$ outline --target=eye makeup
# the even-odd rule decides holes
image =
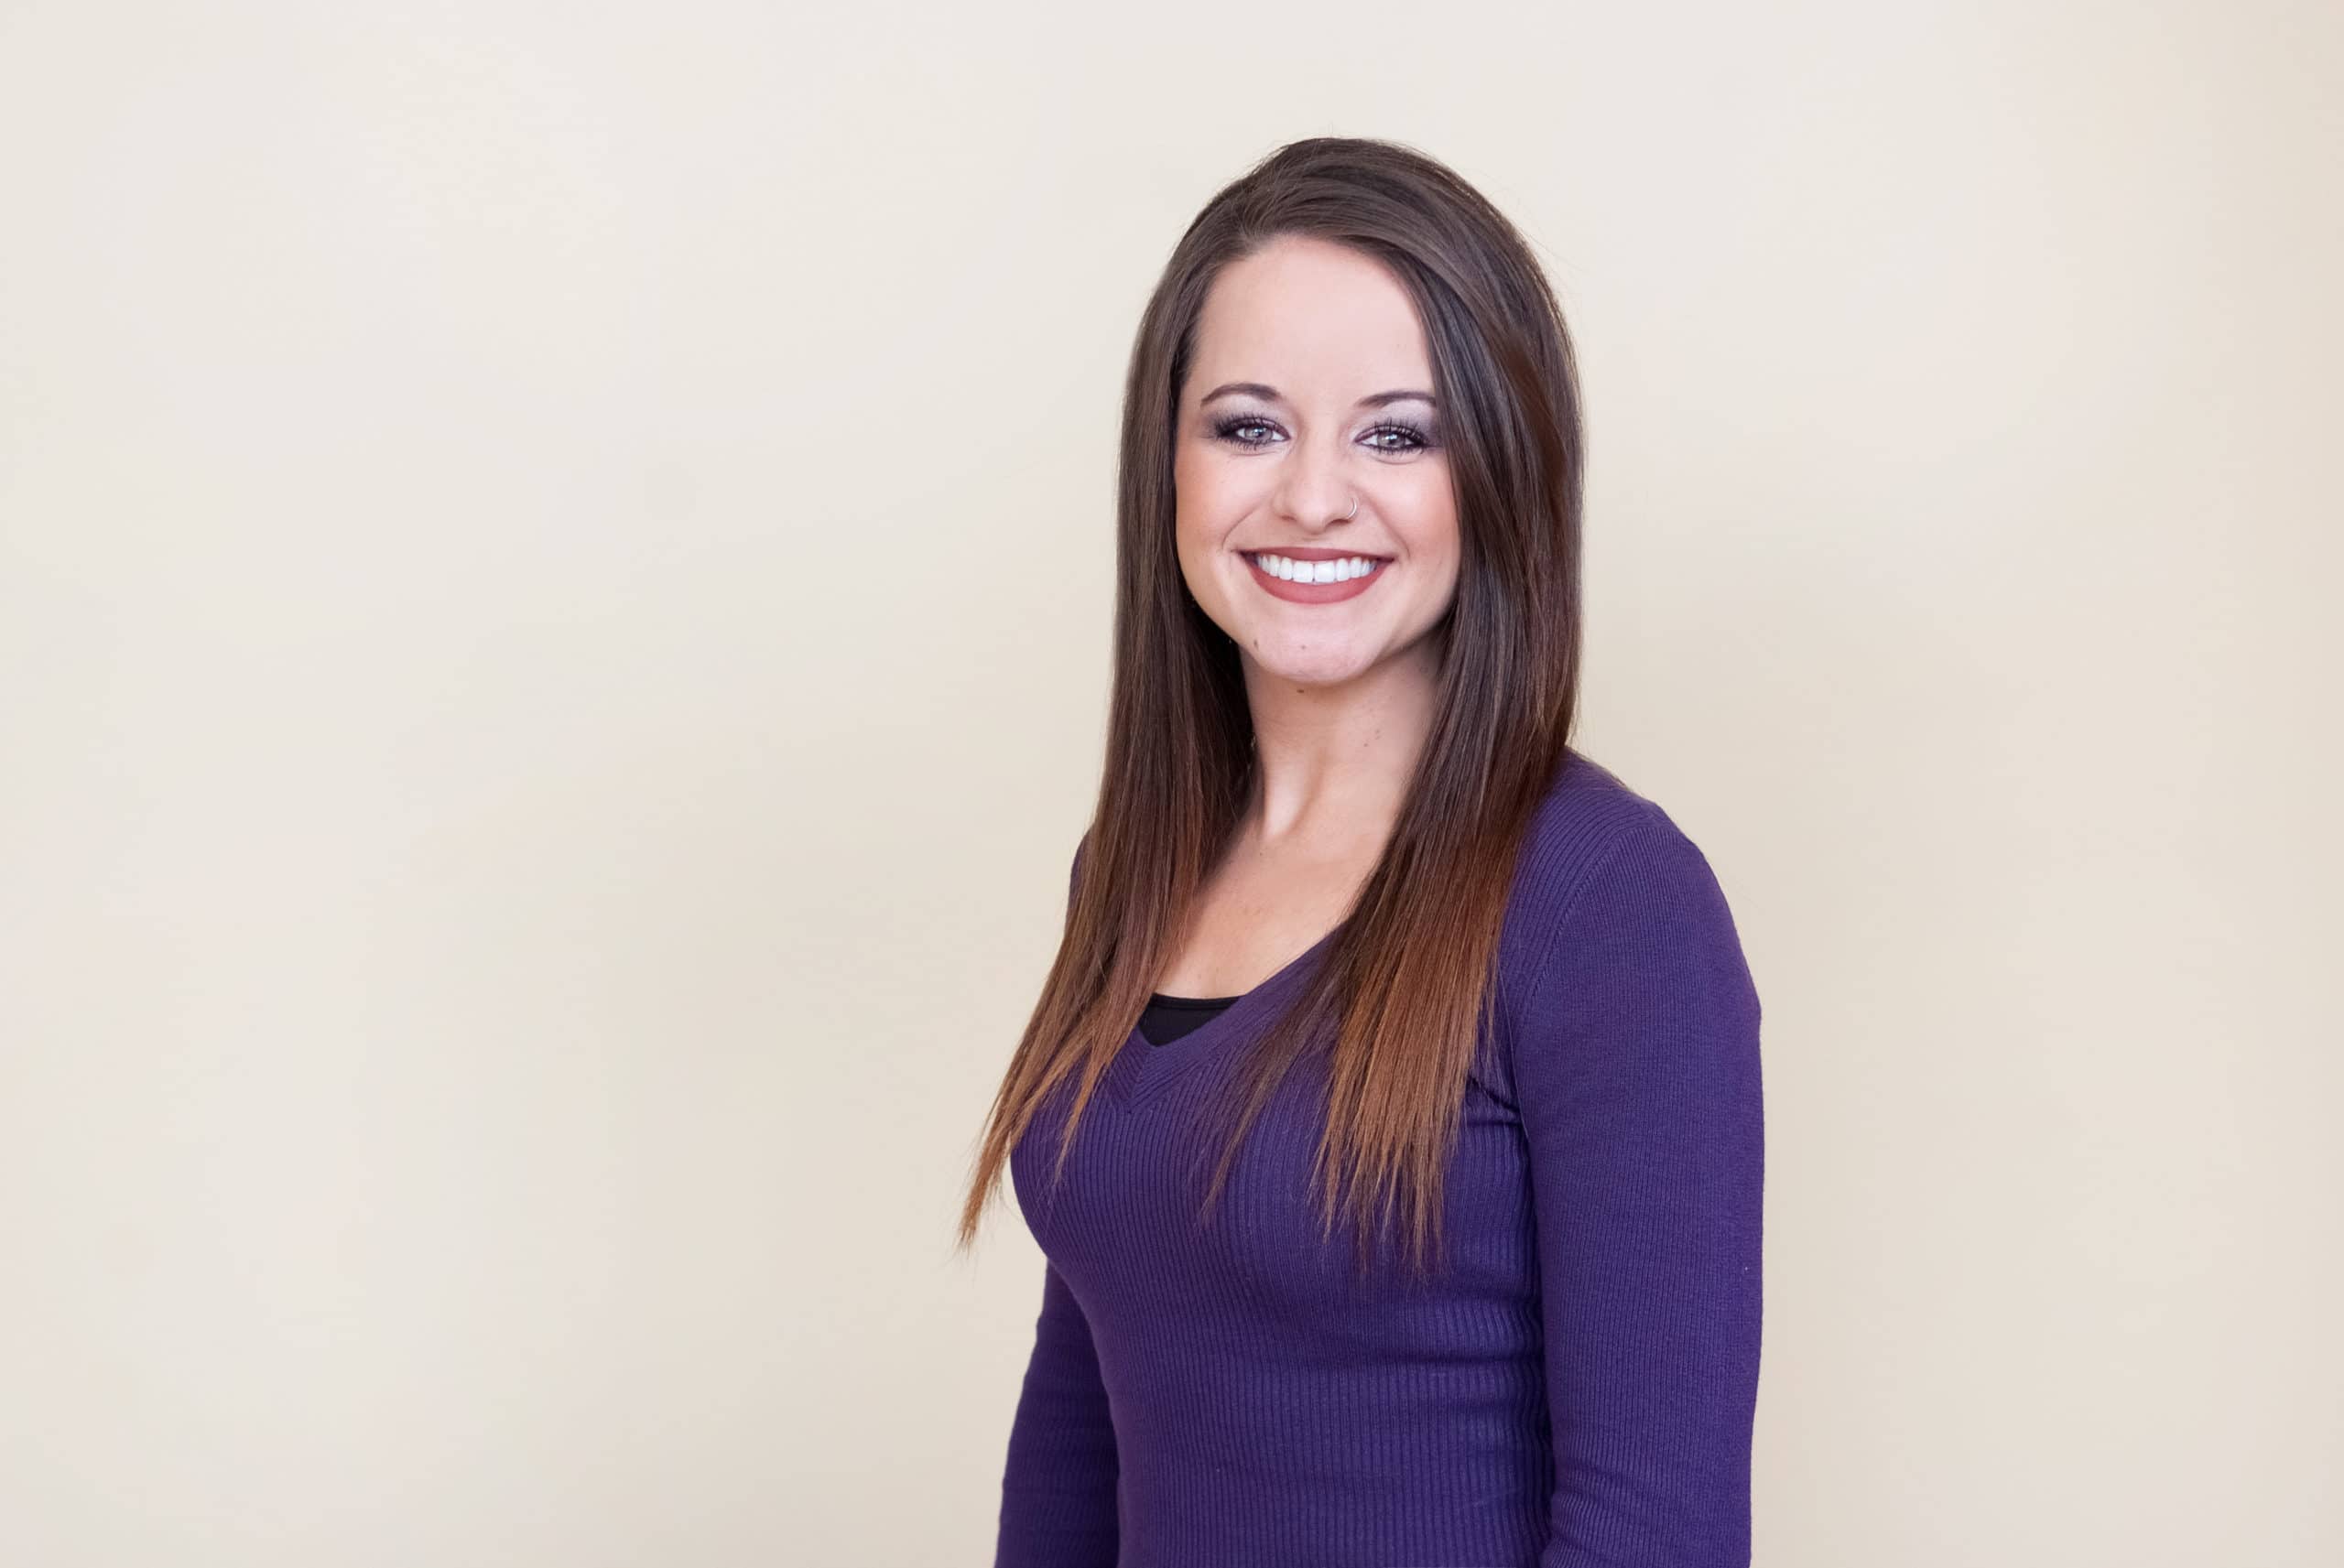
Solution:
[[[1365,438],[1374,441],[1386,437],[1401,438],[1405,445],[1375,445],[1373,449],[1390,455],[1405,455],[1435,448],[1439,444],[1433,430],[1410,420],[1384,419],[1364,433]],[[1252,427],[1276,428],[1275,422],[1264,416],[1251,414],[1232,414],[1216,416],[1210,425],[1215,438],[1238,448],[1257,449],[1273,444],[1269,439],[1244,438],[1237,433]]]

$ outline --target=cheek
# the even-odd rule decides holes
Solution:
[[[1404,481],[1384,498],[1397,524],[1418,552],[1430,556],[1455,551],[1459,529],[1455,492],[1446,462],[1414,464],[1399,477]]]
[[[1212,514],[1199,498],[1184,495],[1177,504],[1174,524],[1176,553],[1186,567],[1194,569],[1209,557],[1214,549]]]
[[[1182,552],[1187,552],[1201,536],[1214,513],[1214,488],[1208,467],[1187,456],[1176,459],[1173,476],[1175,493],[1174,512],[1176,531]]]
[[[1174,477],[1180,513],[1206,525],[1228,513],[1235,488],[1225,465],[1214,462],[1208,454],[1193,454],[1176,463]]]
[[[1445,572],[1453,571],[1461,553],[1460,532],[1452,502],[1444,490],[1426,497],[1422,505],[1409,514],[1405,537],[1409,552],[1419,559],[1433,564]]]

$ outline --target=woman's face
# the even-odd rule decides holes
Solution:
[[[1314,687],[1347,682],[1410,650],[1439,622],[1454,594],[1460,568],[1459,524],[1426,342],[1409,295],[1381,265],[1353,250],[1316,238],[1288,237],[1222,269],[1201,308],[1194,359],[1179,397],[1175,463],[1177,553],[1188,588],[1206,614],[1234,640],[1254,674]],[[1373,571],[1344,581],[1356,556],[1369,558]],[[1338,565],[1338,581],[1314,582],[1329,561]]]

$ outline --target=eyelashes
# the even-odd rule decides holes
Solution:
[[[1377,445],[1373,449],[1388,454],[1402,455],[1432,449],[1438,444],[1431,430],[1405,420],[1386,420],[1365,433],[1371,439],[1394,435],[1405,438],[1406,445]],[[1262,416],[1243,414],[1219,416],[1210,427],[1216,438],[1240,448],[1259,449],[1273,443],[1265,438],[1248,438],[1238,435],[1239,431],[1255,427],[1275,429],[1275,423]]]

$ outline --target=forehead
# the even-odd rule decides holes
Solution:
[[[1287,238],[1224,267],[1214,280],[1199,314],[1194,356],[1183,395],[1192,400],[1210,386],[1235,380],[1268,383],[1298,406],[1347,406],[1359,395],[1394,386],[1430,385],[1429,356],[1413,300],[1398,280],[1380,263],[1354,250],[1317,239]]]

